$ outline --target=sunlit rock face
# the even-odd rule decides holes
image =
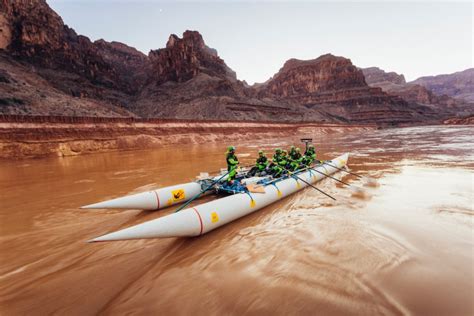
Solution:
[[[206,46],[200,33],[193,31],[184,31],[182,39],[173,34],[170,36],[165,48],[150,51],[149,57],[153,66],[153,72],[152,76],[157,83],[162,83],[167,81],[184,82],[196,77],[200,72],[212,76],[219,77],[233,81],[236,81],[236,75],[225,63],[218,55],[217,51]]]
[[[366,82],[363,72],[351,63],[350,59],[327,54],[316,59],[303,61],[294,59],[287,61],[277,74],[264,84],[258,86],[258,95],[262,97],[269,97],[296,102],[309,110],[324,111],[327,116],[349,122],[358,122],[365,123],[369,122],[388,123],[402,123],[412,121],[422,120],[424,116],[432,118],[436,115],[428,108],[419,108],[414,104],[410,104],[398,96],[389,95],[377,87],[370,87]]]
[[[362,87],[366,87],[364,76],[348,59],[327,54],[313,60],[302,60],[292,59],[288,60],[276,75],[266,83],[262,91],[264,94],[271,94],[283,97],[295,96],[303,94],[321,93],[329,91]]]

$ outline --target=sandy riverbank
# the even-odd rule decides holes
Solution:
[[[298,124],[290,123],[211,121],[161,120],[146,120],[122,118],[46,117],[33,117],[5,116],[0,118],[0,158],[9,159],[35,158],[53,156],[72,156],[100,152],[153,148],[172,145],[199,144],[219,142],[229,142],[256,139],[275,139],[294,136],[312,136],[319,134],[343,133],[349,131],[356,131],[374,129],[373,125],[348,125],[305,123]]]

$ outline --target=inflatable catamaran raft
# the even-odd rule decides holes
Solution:
[[[289,176],[269,181],[260,177],[245,179],[248,183],[260,185],[260,193],[244,192],[226,192],[235,194],[192,207],[186,208],[178,212],[150,221],[92,239],[91,242],[154,238],[179,237],[186,237],[199,236],[264,207],[294,193],[335,173],[347,164],[349,154],[347,153],[321,165],[295,173]],[[84,208],[130,208],[152,210],[187,201],[202,191],[203,181],[198,181],[138,194],[86,206]],[[209,182],[216,178],[206,180]]]

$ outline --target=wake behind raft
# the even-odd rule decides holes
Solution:
[[[269,205],[325,178],[338,171],[347,164],[349,154],[347,153],[321,165],[294,173],[285,177],[271,180],[267,177],[255,177],[242,180],[248,185],[253,184],[259,186],[258,193],[253,193],[248,190],[237,190],[226,188],[218,182],[215,186],[216,193],[222,190],[231,195],[192,207],[187,208],[169,215],[92,239],[90,242],[125,240],[135,239],[181,237],[188,237],[199,236]],[[131,208],[151,210],[189,200],[201,191],[203,187],[216,182],[221,177],[217,176],[213,178],[201,179],[191,183],[163,188],[157,190],[124,197],[83,207],[84,208]],[[161,200],[166,201],[166,204],[160,204]]]

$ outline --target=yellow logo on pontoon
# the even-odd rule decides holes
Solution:
[[[250,206],[252,208],[256,206],[256,204],[255,200],[251,199]]]
[[[185,193],[184,189],[177,189],[172,191],[172,195],[173,201],[179,201],[185,199]]]
[[[211,215],[211,222],[214,223],[218,222],[219,221],[219,217],[217,213],[216,212],[212,212]]]
[[[296,182],[296,186],[299,190],[301,187],[301,186],[298,180]]]
[[[282,192],[278,189],[277,190],[277,196],[280,197],[282,196]]]

